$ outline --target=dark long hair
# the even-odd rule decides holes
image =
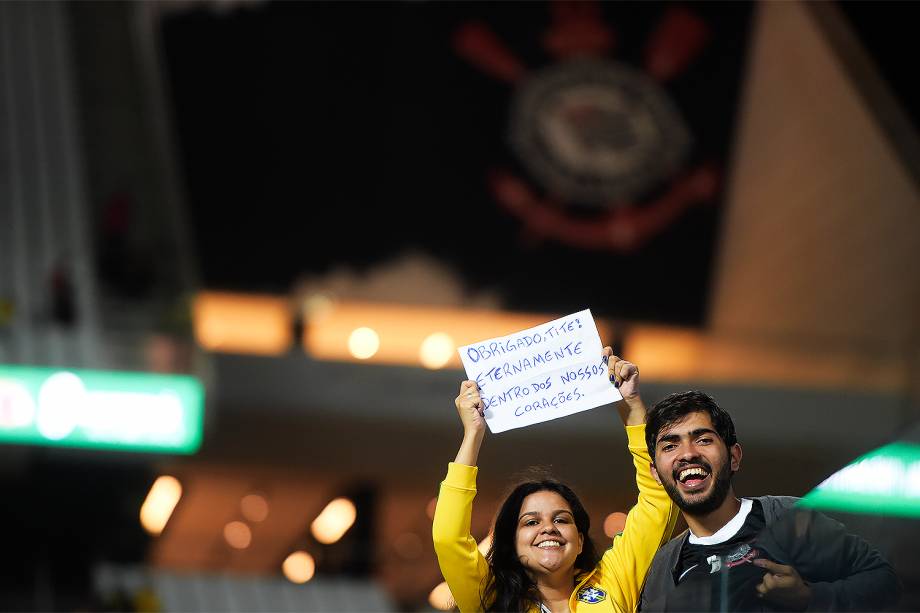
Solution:
[[[491,612],[523,612],[540,603],[541,597],[533,580],[529,577],[516,552],[517,525],[523,500],[532,493],[543,491],[555,492],[565,499],[571,508],[577,530],[583,537],[582,551],[576,558],[574,565],[577,571],[591,571],[600,559],[589,533],[590,518],[574,491],[564,484],[544,474],[539,478],[521,482],[514,487],[503,503],[496,516],[492,544],[486,556],[491,570],[491,576],[482,594],[483,610]]]

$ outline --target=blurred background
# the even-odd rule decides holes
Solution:
[[[27,611],[426,611],[450,606],[429,538],[434,497],[462,436],[452,400],[463,377],[455,347],[515,331],[590,307],[606,344],[640,366],[648,404],[680,389],[703,388],[733,414],[746,457],[735,487],[743,495],[804,495],[817,486],[868,496],[859,524],[894,563],[907,589],[900,610],[920,609],[920,565],[906,548],[920,509],[920,146],[909,3],[575,3],[297,2],[176,0],[168,2],[0,2],[0,520],[5,536],[0,568],[0,609]],[[592,516],[595,539],[606,540],[636,497],[622,426],[611,406],[489,437],[483,448],[472,535],[485,540],[497,504],[514,473],[532,464],[547,466],[579,492]],[[859,464],[861,479],[827,480],[855,459],[895,443],[897,462]],[[876,505],[880,478],[893,505]]]

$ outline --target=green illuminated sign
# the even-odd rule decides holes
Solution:
[[[910,517],[920,517],[920,444],[896,442],[877,449],[863,456],[831,476],[803,498],[799,505],[816,509],[864,514],[871,514]]]
[[[201,445],[204,408],[204,388],[196,378],[189,376],[0,365],[0,442],[170,453],[194,453]]]

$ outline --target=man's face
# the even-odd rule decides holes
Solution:
[[[736,443],[730,450],[714,428],[709,415],[704,412],[694,412],[687,415],[684,419],[661,430],[656,437],[656,452],[652,474],[664,487],[673,501],[681,510],[690,515],[706,515],[720,506],[730,491],[732,474],[740,468],[741,448]]]

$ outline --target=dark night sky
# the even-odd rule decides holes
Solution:
[[[489,77],[453,53],[450,36],[463,22],[484,20],[528,67],[539,68],[553,63],[539,42],[551,19],[549,3],[286,3],[259,4],[222,15],[204,9],[171,17],[164,23],[163,33],[192,216],[206,285],[243,290],[287,291],[300,273],[321,273],[341,262],[362,269],[415,247],[456,267],[469,287],[498,290],[510,308],[563,312],[591,306],[599,315],[689,323],[702,323],[718,230],[721,195],[708,205],[695,206],[635,253],[598,252],[531,237],[496,202],[487,188],[486,175],[496,164],[520,169],[505,141],[512,86]],[[691,161],[710,160],[727,165],[751,6],[742,3],[688,4],[707,23],[714,35],[694,63],[665,86],[689,124],[695,140]],[[671,4],[603,4],[605,22],[614,28],[617,43],[611,56],[638,68],[650,33]],[[574,205],[567,210],[576,217],[592,214]]]

